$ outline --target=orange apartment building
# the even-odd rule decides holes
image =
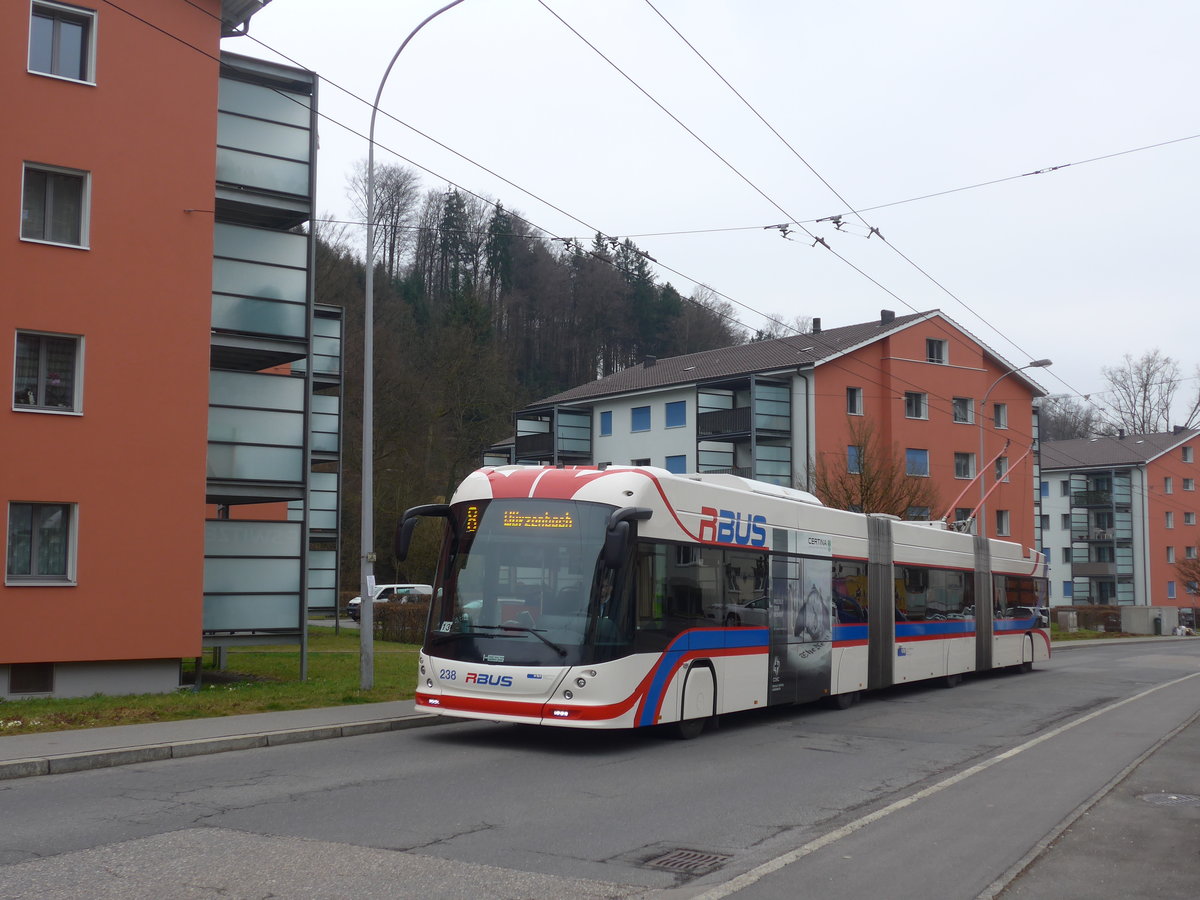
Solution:
[[[676,472],[725,472],[810,491],[815,461],[824,458],[854,466],[856,424],[867,423],[885,446],[904,456],[907,473],[932,480],[939,496],[937,508],[909,509],[911,519],[967,518],[979,505],[982,491],[991,491],[973,530],[1040,548],[1035,400],[1045,392],[1023,372],[1029,367],[1008,362],[939,311],[897,316],[886,309],[876,321],[823,330],[818,319],[810,333],[643,363],[538,402],[517,413],[515,442],[489,456],[487,462],[650,464]]]
[[[6,124],[0,132],[0,209],[9,210],[9,230],[0,229],[0,267],[6,276],[0,309],[0,369],[10,400],[0,411],[0,503],[4,508],[5,576],[0,592],[0,697],[167,691],[179,687],[181,660],[245,639],[303,642],[304,603],[331,599],[337,524],[323,515],[336,496],[335,459],[340,315],[313,305],[310,236],[293,231],[311,216],[316,78],[309,73],[221,53],[220,41],[243,27],[262,2],[242,0],[131,0],[121,5],[31,1],[0,5],[0,94],[5,97]]]
[[[1192,608],[1200,607],[1199,589],[1180,574],[1177,565],[1200,556],[1200,493],[1196,492],[1200,475],[1200,431],[1177,429],[1168,433],[1116,435],[1044,443],[1043,448],[1042,494],[1043,540],[1051,568],[1051,603],[1058,605],[1121,605]],[[1184,618],[1193,625],[1193,614]]]

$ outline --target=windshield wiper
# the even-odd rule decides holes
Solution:
[[[511,625],[503,624],[498,626],[486,626],[489,627],[497,627],[506,631],[518,631],[531,634],[540,640],[545,644],[557,652],[560,657],[566,657],[567,651],[557,644],[546,638],[536,629],[519,625]]]

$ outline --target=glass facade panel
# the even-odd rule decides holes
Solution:
[[[267,629],[298,629],[300,625],[299,592],[285,595],[226,594],[204,597],[202,627],[206,631],[237,631]]]
[[[216,223],[214,230],[214,256],[244,260],[303,269],[307,265],[308,255],[308,239],[307,235],[222,223]]]
[[[213,441],[223,441],[252,444],[267,444],[294,447],[303,445],[304,418],[302,413],[291,413],[238,408],[210,407],[208,423],[208,440]]]
[[[308,162],[310,149],[310,133],[307,127],[297,127],[224,113],[218,115],[218,127],[217,144],[223,147],[245,149],[272,156],[283,157],[303,162]]]
[[[224,112],[243,113],[254,117],[306,128],[310,125],[311,115],[309,107],[310,98],[300,93],[284,93],[272,87],[257,85],[222,77],[219,82],[218,108]]]
[[[307,272],[303,269],[295,269],[228,259],[213,258],[213,290],[218,293],[235,294],[301,303],[306,302],[307,290]]]
[[[301,196],[307,196],[309,192],[309,164],[276,159],[240,151],[217,148],[217,181]]]
[[[300,592],[300,571],[297,564],[298,558],[287,559],[222,557],[224,558],[206,558],[204,569],[204,590],[206,594],[236,592],[249,593],[272,592]]]
[[[305,380],[289,376],[213,370],[210,374],[210,404],[252,408],[274,409],[286,411],[304,411]]]
[[[262,447],[236,444],[222,444],[210,442],[208,446],[207,477],[212,479],[231,480],[248,480],[293,483],[302,483],[304,474],[304,458],[301,448]]]
[[[210,519],[205,522],[205,556],[210,557],[255,557],[264,556],[300,558],[302,533],[299,525],[291,522],[222,520]]]
[[[215,294],[212,299],[212,328],[221,330],[286,337],[304,338],[306,332],[308,315],[305,305]]]

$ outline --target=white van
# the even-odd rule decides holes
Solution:
[[[389,602],[426,602],[432,598],[433,592],[432,586],[427,584],[377,584],[372,597],[374,605]],[[352,598],[348,603],[347,613],[355,622],[360,620],[361,596]]]

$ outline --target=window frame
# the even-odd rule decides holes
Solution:
[[[1006,509],[1000,509],[995,511],[995,536],[1011,536],[1011,518],[1010,511]]]
[[[612,421],[613,415],[611,410],[600,411],[598,426],[598,436],[612,436]]]
[[[926,338],[926,362],[931,364],[944,365],[948,365],[948,341],[943,339]]]
[[[687,474],[687,458],[686,454],[679,454],[677,455],[669,455],[664,457],[664,468],[668,471],[674,474]],[[676,460],[683,461],[678,464],[678,469],[672,468],[672,461]]]
[[[94,86],[96,82],[96,53],[98,22],[98,10],[84,8],[48,0],[33,0],[30,5],[30,17],[26,59],[28,72],[34,75]],[[80,76],[64,74],[61,70],[61,59],[56,61],[57,49],[61,47],[61,22],[71,22],[84,27],[85,31],[81,44],[82,62]],[[53,21],[50,54],[50,71],[34,68],[33,52],[35,40],[34,21],[37,17]]]
[[[906,463],[905,472],[906,476],[919,477],[930,477],[929,449],[920,448],[906,448]],[[913,465],[914,459],[923,460],[923,471],[913,471]],[[918,457],[914,457],[914,454],[922,454]]]
[[[954,477],[957,479],[974,479],[977,474],[977,461],[975,452],[956,452],[954,454]],[[966,473],[960,472],[960,460],[966,463]]]
[[[90,249],[91,172],[87,171],[29,161],[24,161],[22,167],[20,241],[85,250]],[[41,200],[43,225],[41,237],[26,233],[26,216],[29,192],[28,177],[31,172],[38,172],[46,175],[78,178],[80,182],[78,235],[78,243],[58,240],[46,236],[46,224],[53,219],[53,197],[44,195]],[[47,193],[52,192],[51,183],[47,181]]]
[[[856,444],[847,445],[846,465],[848,474],[862,474],[861,446]]]
[[[864,416],[863,392],[863,388],[859,387],[846,387],[846,405],[847,415]]]
[[[78,504],[65,502],[13,501],[8,502],[6,509],[5,554],[6,565],[4,582],[6,586],[63,586],[76,584],[77,543],[78,529]],[[36,562],[40,541],[39,525],[32,510],[47,510],[52,509],[65,510],[68,519],[63,530],[66,544],[63,573],[38,573],[32,571]],[[29,542],[29,573],[12,573],[13,531],[13,515],[15,507],[31,507],[31,528]]]
[[[12,408],[14,412],[78,416],[83,414],[83,380],[84,336],[19,329],[14,334],[14,345],[12,383],[13,391]],[[50,338],[69,340],[74,341],[73,378],[71,403],[69,407],[62,407],[39,404],[18,403],[16,397],[17,369],[21,337],[35,337],[44,340],[39,344],[38,361],[38,389],[41,395],[39,399],[45,399],[46,359],[44,339]]]
[[[664,404],[664,428],[679,428],[686,427],[687,423],[687,405],[685,400],[669,401]]]
[[[952,419],[954,423],[961,424],[975,424],[974,403],[974,399],[965,397],[952,397]]]
[[[997,430],[1004,430],[1008,429],[1008,403],[993,403],[993,428]]]
[[[646,406],[634,407],[630,407],[630,433],[642,433],[652,431],[652,420],[651,407],[647,404]],[[644,426],[639,427],[639,419],[644,418]]]
[[[904,395],[905,407],[905,417],[909,419],[920,420],[928,420],[928,394],[924,392],[906,391]],[[916,414],[912,413],[915,407]]]
[[[1194,460],[1193,448],[1189,446],[1185,446],[1181,448],[1181,458],[1183,463],[1192,463]]]

